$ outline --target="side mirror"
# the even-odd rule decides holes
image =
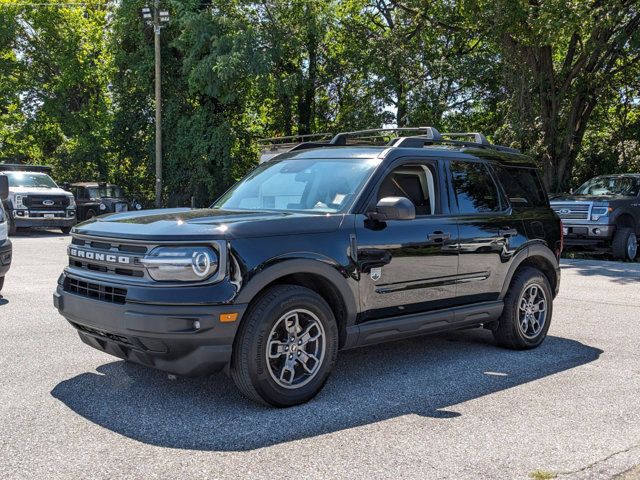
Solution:
[[[70,191],[71,186],[69,182],[64,182],[62,185],[62,189],[67,190],[65,191]]]
[[[404,197],[384,197],[377,203],[375,213],[371,213],[367,216],[373,220],[383,221],[398,220],[410,220],[415,219],[415,206],[410,200]]]
[[[7,199],[9,195],[9,186],[8,177],[5,175],[0,175],[0,201],[3,201]]]

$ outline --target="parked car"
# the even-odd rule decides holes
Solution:
[[[587,181],[572,194],[558,196],[551,200],[551,206],[563,221],[565,233],[565,245],[572,247],[576,246],[600,250],[610,251],[615,258],[631,261],[636,258],[638,250],[638,236],[640,232],[640,174],[626,174],[599,176]]]
[[[127,200],[121,188],[117,185],[101,182],[84,182],[68,185],[68,190],[75,196],[77,207],[77,215],[78,221],[83,221],[99,215],[110,213],[117,213],[126,212],[130,210],[142,210],[142,205],[134,200],[131,201]]]
[[[9,192],[9,188],[8,177],[0,175],[0,292],[4,285],[5,277],[9,270],[12,258],[12,244],[8,237],[8,217],[3,206],[3,202],[8,198]]]
[[[67,266],[58,281],[53,304],[78,332],[84,343],[112,355],[178,375],[206,375],[219,370],[227,370],[241,391],[252,400],[281,407],[304,403],[320,391],[334,366],[338,350],[443,331],[482,326],[492,331],[498,344],[510,349],[531,349],[543,343],[552,319],[553,300],[559,290],[562,231],[531,160],[512,149],[491,145],[481,134],[442,134],[429,128],[399,130],[411,135],[392,139],[388,145],[375,146],[369,131],[338,134],[328,144],[306,143],[263,163],[206,209],[173,209],[123,213],[97,217],[74,228]],[[348,146],[354,138],[361,146]]]
[[[9,235],[14,235],[18,228],[59,228],[64,234],[68,234],[76,221],[76,207],[73,195],[59,187],[50,176],[51,168],[44,166],[8,164],[0,164],[0,175],[7,177],[9,185],[9,195],[5,206],[8,217],[8,223]]]

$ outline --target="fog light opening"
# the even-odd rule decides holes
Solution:
[[[194,321],[193,322],[193,327],[195,330],[199,330],[201,328],[201,324],[200,321],[196,320]]]
[[[593,231],[593,233],[597,235],[601,233],[601,230],[598,228],[594,228]]]

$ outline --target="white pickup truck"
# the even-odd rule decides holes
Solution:
[[[3,207],[3,202],[8,198],[9,188],[7,176],[0,176],[0,290],[1,292],[4,282],[4,278],[10,267],[12,254],[12,244],[8,237],[8,217]]]

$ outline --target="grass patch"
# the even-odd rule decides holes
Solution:
[[[530,473],[529,476],[534,480],[548,480],[556,478],[556,473],[539,470],[535,471]]]

